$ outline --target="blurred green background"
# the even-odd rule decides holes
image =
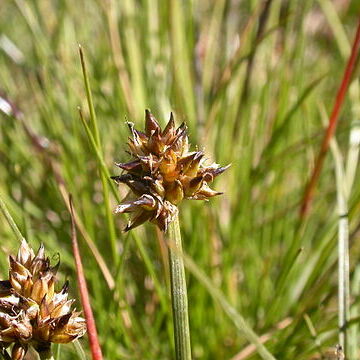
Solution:
[[[336,164],[346,170],[351,250],[352,339],[357,347],[360,269],[359,264],[360,195],[359,180],[356,176],[357,147],[349,145],[349,138],[359,133],[360,107],[358,72],[354,78],[337,128],[337,141],[328,155],[308,220],[299,225],[299,204],[313,165],[350,49],[360,11],[358,0],[214,0],[210,1],[170,0],[1,0],[0,8],[0,193],[25,237],[36,247],[43,241],[50,253],[60,253],[62,263],[59,280],[71,279],[71,293],[77,297],[77,293],[70,237],[70,219],[66,204],[67,194],[72,192],[80,226],[79,238],[88,284],[105,359],[172,359],[171,306],[169,301],[163,239],[149,223],[128,234],[121,233],[127,218],[111,214],[117,202],[101,162],[113,176],[120,173],[113,162],[126,161],[127,120],[142,128],[145,108],[150,108],[161,124],[165,124],[172,110],[178,124],[186,120],[192,145],[204,148],[209,158],[223,165],[233,163],[231,168],[213,186],[226,194],[208,202],[184,201],[180,210],[185,252],[192,260],[188,273],[190,321],[194,359],[261,359],[226,313],[226,304],[231,304],[263,340],[270,351],[280,360],[320,358],[322,351],[337,343],[337,199],[342,188],[335,175]],[[83,46],[99,131],[99,161],[90,138],[80,119],[77,107],[81,107],[87,123],[89,114],[77,44]],[[0,217],[1,275],[7,277],[7,255],[16,251],[18,244],[9,227]],[[80,351],[69,345],[58,348],[58,359],[81,359]],[[88,343],[85,337],[80,343],[89,357]],[[126,194],[126,189],[120,187],[120,198]]]

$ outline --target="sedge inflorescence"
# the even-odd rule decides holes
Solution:
[[[45,256],[44,246],[40,247],[36,255],[24,239],[16,257],[10,256],[9,280],[0,281],[0,346],[4,348],[12,345],[12,360],[23,360],[29,346],[33,346],[39,352],[44,351],[50,348],[51,343],[68,343],[84,335],[86,328],[85,320],[81,317],[79,312],[71,309],[74,300],[68,300],[68,282],[57,292],[55,288],[56,277],[59,261],[55,266],[51,266],[49,258]]]
[[[147,221],[154,223],[163,231],[167,230],[169,224],[177,213],[177,205],[184,199],[206,200],[222,193],[213,190],[208,186],[215,178],[226,170],[228,166],[222,167],[215,163],[207,166],[203,151],[190,151],[187,128],[184,123],[176,128],[173,114],[170,115],[170,119],[163,130],[154,116],[146,109],[145,116],[145,131],[143,132],[135,129],[133,123],[128,123],[132,136],[128,142],[129,152],[132,157],[131,162],[115,164],[125,172],[121,175],[112,177],[118,184],[123,183],[130,187],[130,192],[121,204],[117,206],[115,213],[131,213],[131,218],[124,231],[132,229]]]

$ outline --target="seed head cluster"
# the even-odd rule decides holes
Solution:
[[[59,266],[59,262],[54,266],[50,266],[50,259],[46,257],[44,247],[40,247],[36,255],[27,242],[23,241],[16,257],[10,256],[9,280],[0,281],[0,345],[4,348],[12,345],[12,360],[23,360],[29,346],[33,346],[38,352],[48,349],[52,343],[68,343],[79,337],[83,336],[86,330],[85,320],[79,316],[80,313],[71,309],[74,300],[68,300],[68,285],[67,281],[60,291],[55,291],[56,275]]]
[[[130,191],[125,199],[116,209],[115,213],[132,213],[131,219],[125,229],[127,231],[138,226],[148,220],[158,226],[162,231],[166,231],[169,224],[177,213],[177,206],[183,199],[206,200],[221,193],[213,190],[208,186],[216,177],[225,171],[228,167],[221,167],[217,164],[206,165],[203,151],[189,151],[189,146],[187,128],[183,122],[177,129],[172,113],[166,127],[162,130],[158,122],[148,109],[145,114],[145,132],[135,130],[133,123],[128,123],[132,136],[128,141],[129,152],[132,157],[131,162],[115,164],[125,172],[121,175],[112,177],[118,184],[123,183],[129,187]]]

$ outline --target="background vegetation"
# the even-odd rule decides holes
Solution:
[[[310,215],[304,222],[299,223],[299,204],[314,161],[350,48],[360,10],[359,1],[222,0],[204,1],[155,0],[92,1],[2,0],[0,16],[0,156],[0,192],[24,235],[35,247],[43,241],[51,253],[61,253],[61,277],[73,280],[72,292],[76,297],[74,263],[71,251],[70,218],[66,203],[68,191],[73,194],[81,234],[79,238],[94,312],[104,353],[107,359],[172,359],[173,343],[170,323],[171,309],[166,281],[167,264],[161,235],[149,224],[127,234],[121,233],[127,218],[110,213],[117,203],[106,173],[119,174],[113,163],[128,160],[125,144],[128,134],[126,119],[142,127],[145,108],[150,108],[163,125],[173,110],[177,122],[187,121],[192,142],[205,149],[210,158],[221,164],[232,163],[232,167],[215,184],[216,189],[225,191],[224,195],[207,203],[188,201],[181,205],[181,222],[188,267],[190,318],[194,359],[260,359],[229,315],[230,303],[247,321],[277,359],[309,359],[337,343],[337,197],[341,188],[335,179],[335,165],[343,165],[349,180],[355,174],[357,159],[349,142],[350,134],[356,134],[360,112],[358,77],[354,79],[341,116],[333,156],[328,155]],[[360,267],[359,263],[360,193],[359,180],[356,176],[354,185],[347,183],[351,244],[352,340],[359,339],[358,327]],[[76,109],[81,106],[86,122],[89,117],[77,43],[83,45],[97,119],[98,135],[92,124],[87,133]],[[7,224],[0,219],[1,275],[6,277],[8,253],[16,251],[18,244]],[[71,346],[61,346],[58,353],[58,359],[78,359],[81,353]],[[4,98],[11,100],[16,109],[13,115],[7,107]],[[82,339],[82,346],[88,354],[87,340]],[[125,196],[125,189],[120,187],[120,197]]]

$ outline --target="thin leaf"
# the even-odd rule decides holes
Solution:
[[[85,351],[84,351],[82,346],[79,340],[77,338],[74,342],[73,340],[73,344],[77,354],[78,354],[78,357],[82,360],[87,360],[86,358]]]
[[[233,323],[239,331],[249,342],[253,343],[256,348],[259,355],[265,360],[275,360],[275,358],[267,349],[262,343],[261,339],[259,337],[252,329],[248,324],[244,318],[228,301],[220,289],[217,288],[208,277],[196,264],[189,256],[184,253],[183,255],[184,259],[185,265],[202,284],[208,291],[211,296],[217,301],[218,301],[224,311],[228,317]]]
[[[73,207],[71,195],[69,199],[70,206],[72,225],[71,230],[72,244],[77,274],[78,279],[78,283],[84,314],[86,321],[87,328],[90,346],[91,351],[93,360],[102,360],[103,358],[101,348],[99,342],[98,335],[93,314],[91,306],[83,267],[79,249],[77,240],[76,229]]]
[[[323,141],[311,176],[304,193],[302,203],[300,210],[300,218],[304,218],[308,213],[314,194],[315,189],[317,182],[322,170],[323,165],[329,146],[331,139],[335,133],[341,108],[343,104],[345,97],[354,69],[360,46],[360,20],[359,18],[356,34],[354,40],[350,57],[344,71],[343,79],[337,93],[332,112],[330,116],[329,124],[324,135]]]
[[[0,209],[8,223],[15,235],[18,240],[18,241],[23,242],[21,241],[25,240],[15,222],[9,212],[6,206],[6,205],[2,199],[1,195],[0,198]]]

